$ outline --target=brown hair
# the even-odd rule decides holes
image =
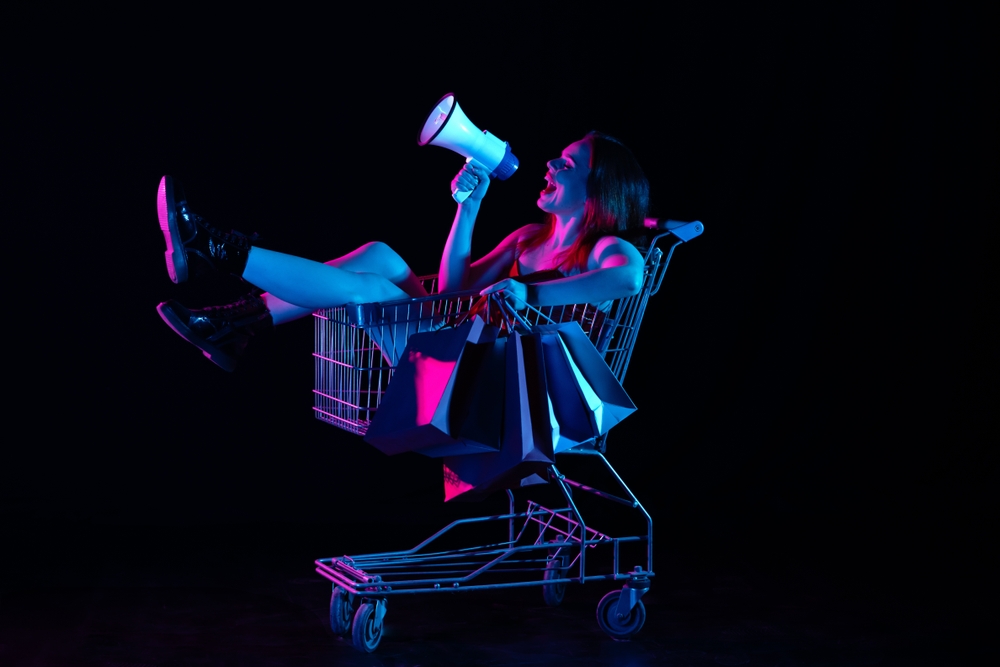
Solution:
[[[559,256],[556,267],[565,273],[584,269],[590,252],[600,238],[610,235],[627,237],[642,231],[648,207],[649,191],[648,181],[631,151],[617,139],[593,130],[585,136],[591,148],[590,169],[587,184],[587,195],[581,232],[571,246]],[[541,244],[553,235],[555,227],[555,217],[548,213],[545,223],[519,241],[517,247],[518,255]]]

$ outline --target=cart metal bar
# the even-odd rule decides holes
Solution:
[[[504,514],[484,517],[476,517],[456,520],[446,526],[416,546],[411,549],[394,552],[389,552],[370,554],[366,554],[365,558],[377,558],[399,554],[411,554],[415,553],[452,529],[457,526],[467,524],[480,523],[493,520],[505,520],[524,517],[527,513],[522,513],[515,515]]]
[[[453,566],[462,562],[453,559],[464,557],[487,557],[506,552],[520,552],[576,547],[591,547],[609,543],[616,539],[626,541],[638,541],[646,539],[645,536],[628,536],[619,538],[608,538],[592,539],[581,542],[577,540],[560,542],[535,543],[504,548],[479,548],[474,551],[466,550],[461,553],[440,552],[423,556],[413,556],[391,560],[387,558],[381,559],[369,559],[363,558],[353,559],[348,556],[316,560],[320,563],[329,563],[330,567],[342,569],[360,578],[393,566],[408,565],[415,563],[432,564],[436,562],[443,566]]]
[[[349,420],[322,410],[316,407],[311,408],[316,412],[320,413],[332,419],[338,420],[344,422],[349,422]]]
[[[480,565],[482,561],[473,560],[467,561],[432,558],[413,558],[392,563],[382,562],[363,562],[354,564],[365,568],[345,567],[343,560],[333,559],[327,564],[325,560],[315,561],[359,579],[365,579],[379,573],[399,574],[403,572],[402,568],[409,567],[418,564],[422,567],[437,568],[436,573],[442,572],[441,568]],[[573,543],[547,543],[539,545],[524,545],[507,549],[499,549],[479,552],[471,555],[485,557],[506,553],[521,553],[543,549],[553,549],[560,550],[564,548],[581,546]],[[616,540],[628,542],[645,540],[644,536],[630,536],[599,541],[589,541],[585,546],[591,547],[612,542]],[[520,559],[512,562],[523,563],[546,562],[550,559],[548,555],[544,557]]]
[[[533,501],[529,501],[529,509],[532,515],[528,519],[540,523],[540,522],[534,515],[540,513],[534,511],[536,508],[545,514],[552,514],[552,519],[570,511],[570,508],[562,508],[558,510],[552,510],[543,507]],[[546,525],[546,529],[565,535],[570,539],[577,539],[571,536],[576,530],[578,524],[569,526],[568,532],[563,530],[556,526],[551,526],[551,519]],[[592,539],[606,540],[610,538],[606,535],[599,532],[594,529],[584,526],[580,536],[583,537],[585,533]],[[561,517],[569,524],[574,522],[568,517]]]
[[[635,507],[640,510],[645,517],[647,522],[647,570],[653,570],[653,554],[652,549],[653,541],[651,516],[634,495],[610,463],[602,453],[592,450],[568,450],[563,454],[570,454],[586,456],[595,456],[599,458],[614,477],[618,483],[635,502]]]
[[[628,500],[599,490],[567,478],[563,476],[563,481],[573,487],[592,494],[624,505],[633,508],[637,508],[637,502],[633,500]]]
[[[343,566],[344,562],[336,559],[328,565],[322,561],[331,559],[316,560],[317,570],[325,572],[338,581],[355,586],[361,585],[365,587],[425,585],[460,583],[470,581],[488,571],[496,564],[504,561],[514,554],[531,550],[537,550],[541,547],[534,545],[523,546],[488,554],[496,556],[476,570],[462,577],[439,577],[398,581],[385,579],[380,576]],[[581,576],[568,578],[570,581],[585,580],[585,575],[581,572]],[[640,541],[641,537],[621,538],[621,541]],[[354,575],[354,580],[348,578],[348,574]],[[581,546],[590,546],[590,541]],[[601,543],[594,540],[594,544]],[[586,550],[581,549],[581,554]]]
[[[547,567],[541,566],[539,567],[494,567],[489,569],[491,574],[527,573],[536,572],[541,573],[545,571]],[[447,580],[452,581],[456,581],[458,576],[463,576],[470,571],[466,569],[462,570],[441,570],[435,571],[436,574],[443,575],[457,575]],[[420,573],[419,569],[412,571],[396,572],[393,574],[412,576]],[[543,563],[548,562],[544,559],[533,559],[530,561],[514,561],[515,564],[530,562],[535,563]],[[385,585],[398,585],[393,581],[385,581],[377,583]],[[510,564],[509,560],[504,564]]]
[[[563,477],[553,464],[550,468],[560,489],[577,520],[581,528],[581,538],[586,538],[586,526],[584,521],[572,498],[569,488],[563,481]],[[579,565],[581,584],[585,575],[586,549],[581,547],[579,557],[580,567]],[[586,539],[581,539],[582,546],[586,544]]]
[[[542,526],[540,521],[536,522],[541,526],[539,529],[539,536],[536,540],[535,544],[539,544],[544,536],[546,530],[548,530],[551,523],[554,519],[556,515],[553,513],[549,515],[549,520]]]
[[[352,575],[355,579],[359,579],[366,583],[374,583],[374,578],[369,576],[364,572],[356,569],[338,560],[337,567],[338,567],[347,574]]]
[[[506,492],[508,496],[509,504],[509,514],[513,515],[515,512],[515,504],[514,495],[511,489],[507,489]],[[512,518],[508,520],[508,528],[509,542],[514,543],[514,520]]]
[[[671,244],[666,254],[666,258],[661,262],[657,268],[658,272],[653,281],[651,290],[650,291],[650,296],[655,295],[659,290],[667,269],[672,258],[674,250],[682,242],[678,241]]]
[[[403,594],[417,592],[426,592],[432,590],[452,590],[458,588],[465,590],[502,588],[510,587],[513,585],[506,582],[485,584],[462,584],[455,580],[431,581],[419,581],[420,586],[404,588],[394,583],[388,585],[383,583],[365,584],[358,584],[342,577],[337,577],[322,568],[316,568],[316,572],[320,574],[325,578],[352,593],[365,595],[376,592],[380,595]],[[588,575],[582,579],[578,577],[554,579],[546,579],[540,578],[514,584],[513,586],[538,586],[561,583],[583,583],[589,581],[606,580],[630,580],[630,574],[621,572],[598,575]],[[527,570],[512,570],[511,572],[523,573]],[[543,567],[530,572],[544,571]],[[642,575],[647,576],[652,574],[644,571]]]
[[[563,515],[572,512],[571,508],[561,508],[554,511],[532,502],[528,511],[515,514],[506,514],[455,520],[413,548],[406,550],[368,554],[361,556],[344,556],[354,562],[380,560],[411,556],[457,526],[499,520],[507,520],[523,518],[527,521],[539,521],[534,515]],[[490,545],[438,552],[443,557],[495,547],[506,543],[496,543]],[[607,536],[588,528],[597,538],[594,543],[609,540]],[[569,536],[576,531],[574,525],[569,533],[564,533],[555,526],[550,529]],[[574,546],[581,545],[576,537],[570,537]],[[421,554],[421,558],[436,554]]]
[[[526,531],[528,526],[533,519],[532,512],[533,511],[530,506],[526,514],[525,520],[522,525],[520,530],[515,538],[511,540],[510,544],[514,544],[519,541]],[[513,519],[509,520],[512,524]],[[510,492],[509,488],[507,492]]]
[[[702,234],[704,230],[703,224],[699,221],[683,222],[669,219],[658,225],[660,229],[665,229],[684,242],[686,242]]]
[[[454,569],[442,569],[445,564],[430,564],[417,561],[413,563],[400,564],[396,566],[384,566],[377,571],[384,575],[384,583],[390,584],[394,581],[386,580],[385,576],[403,577],[421,575],[423,568],[436,568],[432,573],[436,575],[457,574],[464,574],[469,572],[469,567],[483,565],[479,561],[467,562],[449,563]],[[508,560],[508,564],[515,565],[534,565],[547,563],[550,558],[546,557]],[[513,568],[503,571],[545,571],[545,566],[539,567],[525,567]],[[420,570],[408,570],[403,568],[419,565]]]
[[[348,582],[334,577],[320,568],[316,568],[317,573],[352,594],[373,597],[384,597],[441,592],[452,593],[456,590],[468,591],[473,590],[492,590],[536,586],[561,583],[583,583],[597,581],[628,581],[631,577],[627,574],[592,575],[582,578],[543,580],[460,586],[434,587],[415,589],[395,589],[388,587],[375,585],[366,587],[354,587]],[[652,573],[643,572],[647,576],[652,576]]]
[[[342,578],[353,577],[355,583],[365,585],[400,585],[408,583],[445,583],[455,581],[455,578],[433,578],[415,579],[411,581],[389,580],[375,573],[381,570],[376,567],[372,567],[370,572],[362,571],[346,565],[342,560],[328,558],[315,561],[316,566]],[[504,556],[508,558],[514,554],[540,550],[538,545],[523,545],[507,550],[499,550],[483,554],[489,556]],[[529,558],[510,561],[515,564],[520,563],[528,564],[546,562],[549,558]],[[613,542],[637,542],[645,539],[639,536],[629,536],[608,541]],[[428,563],[416,559],[405,565],[412,565],[417,564],[428,565]],[[481,565],[481,562],[473,561],[469,565]],[[490,560],[498,562],[503,559],[494,558]],[[541,545],[541,548],[546,548],[553,545]],[[405,572],[397,572],[394,574],[405,574]],[[483,569],[479,567],[476,572]],[[433,574],[443,573],[439,571]],[[458,564],[449,563],[453,566]]]
[[[567,547],[592,547],[610,542],[616,539],[630,541],[638,541],[646,537],[610,538],[601,536],[580,542],[574,538],[570,541],[542,543],[535,543],[528,545],[502,547],[491,545],[452,552],[440,552],[424,555],[403,557],[394,559],[362,557],[353,558],[346,556],[337,558],[321,559],[315,562],[330,562],[330,566],[344,570],[359,578],[364,578],[374,573],[391,567],[416,563],[431,565],[436,562],[442,566],[453,566],[462,562],[453,559],[472,556],[486,557],[507,552],[518,552]]]
[[[531,501],[528,511],[515,514],[500,514],[489,516],[455,520],[413,548],[400,551],[392,551],[349,557],[353,560],[374,560],[415,555],[423,548],[457,526],[476,523],[484,523],[489,521],[525,519],[525,526],[529,520],[538,522],[537,515],[564,515],[569,513],[573,510],[568,507],[552,510],[544,507]],[[468,548],[438,553],[445,554],[452,554],[473,551],[486,547],[468,547]],[[550,529],[569,536],[576,532],[576,526],[572,526],[569,532],[565,532],[555,527]],[[596,537],[608,540],[608,536],[591,529],[585,529]],[[489,546],[497,546],[502,543],[496,543]],[[563,517],[568,521],[573,521],[567,517]],[[525,530],[522,526],[522,535]],[[573,541],[578,539],[572,536]],[[421,554],[427,556],[432,554]]]
[[[350,403],[324,393],[314,390],[314,393],[319,395],[329,400],[345,405],[351,405]],[[323,412],[322,411],[314,407],[314,411],[315,410]]]
[[[571,530],[567,530],[556,527],[549,527],[548,530],[564,536],[568,540],[574,540],[565,544],[567,546],[579,546],[578,538],[573,536],[576,531],[575,525]],[[585,529],[590,533],[594,533],[588,542],[601,543],[614,539],[600,533],[590,528]],[[545,543],[554,547],[561,543]],[[542,522],[535,520],[539,524]]]
[[[348,557],[330,557],[315,560],[317,565],[332,569],[338,568],[354,574],[360,579],[367,579],[371,573],[359,570],[347,564],[343,559]],[[562,542],[558,543],[546,543],[538,545],[523,545],[510,550],[522,552],[553,548],[576,547],[582,546],[578,543]],[[588,540],[586,546],[605,544],[617,542],[636,542],[646,540],[645,536],[626,536],[618,538],[610,538],[606,540]],[[382,565],[389,567],[384,563],[364,563],[374,571]],[[426,559],[415,558],[405,564],[410,564],[418,562],[426,563]],[[502,551],[496,550],[479,555],[493,555]],[[456,563],[448,563],[453,566]]]
[[[338,366],[365,371],[376,370],[381,367],[370,367],[372,368],[361,367],[345,363],[317,353],[313,353],[313,357],[330,363]],[[314,392],[325,396],[326,395],[314,390]]]

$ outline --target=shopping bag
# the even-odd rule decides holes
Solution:
[[[544,352],[547,383],[563,441],[556,451],[567,448],[605,434],[615,425],[635,411],[636,407],[591,341],[576,322],[534,326],[531,334],[540,338]]]
[[[544,473],[547,467],[553,463],[554,441],[558,439],[558,428],[546,386],[545,370],[540,340],[537,336],[525,336],[513,331],[506,340],[504,356],[502,440],[499,452],[448,457],[443,460],[445,501],[458,499],[479,500],[496,490],[519,485],[521,479]]]
[[[502,376],[502,350],[505,346],[501,338],[500,364],[495,349],[499,329],[474,318],[456,327],[414,334],[409,339],[400,357],[398,365],[365,436],[365,441],[389,455],[412,451],[434,456],[454,456],[486,451],[496,451],[500,448],[503,396],[501,386],[483,380],[491,376]],[[475,419],[469,418],[467,411],[478,410]]]
[[[579,369],[558,333],[557,329],[542,332],[536,329],[531,335],[538,340],[542,350],[546,381],[546,387],[552,411],[552,418],[557,427],[554,431],[554,454],[571,449],[594,439],[600,434],[595,423],[594,415],[601,413],[603,404]]]
[[[462,443],[462,447],[448,445],[422,450],[422,454],[435,457],[468,455],[483,451],[497,451],[501,448],[507,338],[496,338],[497,329],[487,324],[485,328],[489,335],[489,340],[466,344],[463,359],[454,378],[448,404],[448,422],[450,435]]]

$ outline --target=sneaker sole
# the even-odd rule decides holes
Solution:
[[[196,334],[178,317],[167,306],[169,302],[165,302],[157,305],[157,311],[165,323],[176,333],[185,340],[202,351],[203,355],[219,367],[229,372],[234,372],[237,363],[235,359]]]
[[[170,176],[163,176],[159,185],[157,199],[157,210],[160,227],[166,243],[165,259],[168,273],[172,281],[177,284],[185,282],[188,278],[188,268],[184,246],[179,234],[173,184]]]

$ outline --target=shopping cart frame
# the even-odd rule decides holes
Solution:
[[[547,468],[548,481],[558,488],[567,507],[551,510],[529,499],[526,511],[516,513],[514,492],[507,490],[509,512],[503,514],[455,520],[411,549],[316,559],[316,572],[334,584],[330,610],[330,626],[337,634],[350,634],[357,649],[371,652],[379,645],[388,598],[400,595],[541,586],[546,604],[560,604],[567,584],[600,581],[625,581],[624,586],[605,595],[596,608],[599,626],[614,639],[625,640],[637,634],[646,619],[642,600],[653,576],[653,519],[606,458],[606,435],[557,455],[596,459],[619,487],[616,492],[597,489],[565,477],[553,463]],[[363,436],[393,373],[394,365],[409,335],[453,320],[470,310],[479,293],[460,292],[378,304],[351,304],[314,313],[316,379],[314,412],[318,419]],[[529,325],[571,320],[579,321],[619,381],[623,383],[649,298],[658,292],[676,247],[704,233],[702,222],[650,221],[646,224],[653,229],[644,254],[644,281],[638,294],[615,301],[606,318],[589,305],[531,308],[524,314]],[[645,535],[612,536],[588,527],[573,497],[574,490],[638,511],[646,526]],[[468,527],[506,524],[506,538],[472,547],[435,550],[435,545]],[[623,573],[619,548],[623,544],[645,542],[645,563]],[[587,573],[587,551],[598,547],[611,549],[611,570],[600,574]],[[435,277],[425,278],[429,293],[435,291]]]

